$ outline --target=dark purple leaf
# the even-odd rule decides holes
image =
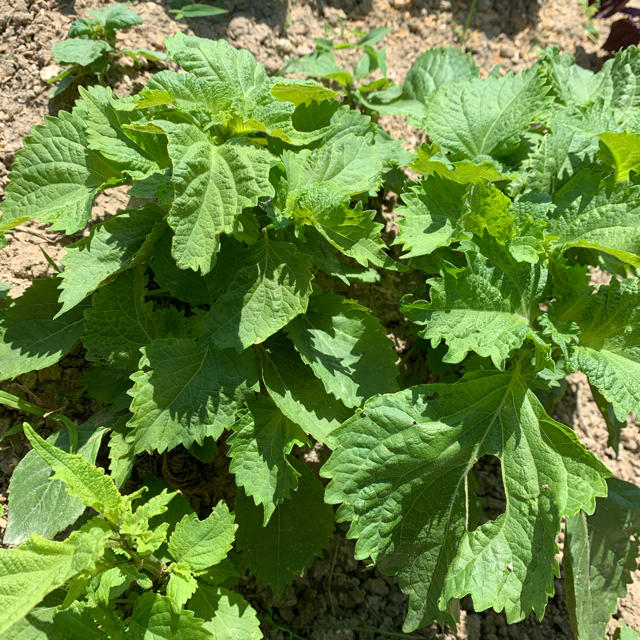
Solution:
[[[621,10],[619,12],[627,16],[640,19],[640,8],[636,8],[628,7]]]
[[[609,17],[615,14],[615,13],[624,9],[629,2],[629,0],[601,0],[598,11],[595,16],[599,18]],[[589,5],[597,4],[597,0],[589,0]]]
[[[606,41],[603,45],[603,49],[610,52],[614,52],[632,45],[636,45],[640,43],[640,24],[636,21],[629,19],[622,19],[615,22],[611,25],[611,29],[608,37]]]

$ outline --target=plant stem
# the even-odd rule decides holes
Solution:
[[[0,390],[0,403],[11,408],[43,418],[50,418],[62,423],[69,432],[70,453],[75,453],[77,449],[78,437],[78,433],[77,426],[67,417],[54,411],[50,411],[7,392]],[[21,431],[21,427],[17,425],[11,429],[0,437],[0,441],[9,435],[13,435]]]
[[[472,0],[471,4],[465,24],[463,30],[461,39],[463,44],[466,42],[466,36],[469,29],[472,21],[475,14],[477,4],[477,0]]]
[[[28,401],[7,392],[0,390],[0,403],[11,408],[19,410],[25,413],[27,413],[41,417],[45,414],[46,410]]]

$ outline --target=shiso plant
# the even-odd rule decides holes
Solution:
[[[354,42],[344,39],[344,28],[341,28],[340,41],[327,37],[314,39],[315,51],[305,55],[287,60],[280,74],[291,75],[319,80],[339,91],[344,102],[366,113],[376,113],[375,100],[397,98],[399,87],[388,78],[386,51],[385,47],[376,47],[392,30],[380,27],[367,33],[359,30],[349,30],[350,35],[355,35],[358,39]],[[335,53],[346,50],[358,53],[358,57],[351,70],[339,62]]]
[[[118,31],[124,30],[144,22],[139,14],[129,9],[129,3],[115,3],[104,8],[87,9],[88,18],[77,18],[70,26],[67,38],[52,45],[51,52],[54,60],[65,67],[61,72],[51,79],[49,83],[58,83],[53,94],[57,95],[79,84],[86,84],[96,79],[102,82],[116,60],[122,56],[129,56],[137,64],[143,59],[155,61],[164,59],[164,53],[145,49],[118,48],[116,40]]]
[[[600,639],[636,564],[640,534],[640,488],[616,478],[579,440],[575,432],[548,415],[569,373],[584,371],[616,445],[629,413],[640,411],[640,185],[640,51],[630,47],[594,74],[553,48],[528,70],[481,79],[471,57],[456,49],[432,49],[416,60],[403,86],[377,103],[377,113],[403,114],[429,138],[412,156],[344,95],[312,80],[270,78],[252,56],[225,43],[178,35],[166,40],[168,56],[185,71],[161,71],[136,95],[120,99],[101,86],[83,90],[74,108],[35,127],[16,158],[0,219],[3,234],[34,218],[70,235],[90,224],[95,195],[124,185],[137,204],[90,226],[90,233],[69,248],[57,275],[35,281],[21,297],[0,302],[0,359],[4,381],[54,364],[73,350],[86,358],[85,392],[101,409],[82,425],[56,415],[65,428],[44,439],[28,422],[22,427],[33,448],[12,475],[5,548],[0,553],[0,631],[3,638],[261,638],[258,615],[241,593],[240,578],[248,572],[278,594],[327,547],[336,519],[349,522],[357,558],[374,562],[382,572],[396,576],[409,599],[406,632],[435,621],[456,625],[460,599],[469,594],[477,611],[493,607],[515,623],[534,611],[541,618],[559,572],[556,538],[565,520],[564,569],[568,610],[578,639]],[[153,476],[133,483],[137,455],[163,453],[181,447],[203,461],[226,455],[234,482],[218,504],[194,510],[188,500]],[[504,512],[486,517],[477,498],[477,462],[497,458],[505,497]],[[376,302],[407,294],[397,303],[411,330],[399,360]],[[393,247],[383,241],[380,196],[394,188],[402,200]],[[332,451],[318,479],[299,453],[315,442]],[[42,410],[4,392],[0,401],[38,416]],[[362,286],[374,291],[372,309],[340,293],[347,289],[357,298]],[[407,165],[419,179],[397,179]]]

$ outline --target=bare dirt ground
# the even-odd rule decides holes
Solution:
[[[470,0],[241,0],[231,5],[233,11],[220,18],[176,22],[168,12],[168,2],[131,2],[144,19],[144,23],[119,36],[122,45],[162,49],[163,38],[180,30],[204,37],[228,39],[233,45],[249,49],[272,73],[280,69],[287,58],[312,51],[314,38],[352,28],[392,27],[393,31],[386,40],[389,67],[401,82],[414,59],[427,47],[460,44],[461,30],[468,17]],[[542,623],[533,617],[515,625],[507,626],[503,615],[492,612],[474,613],[472,603],[465,600],[457,632],[429,627],[407,636],[400,632],[407,603],[396,582],[353,560],[353,546],[340,527],[330,548],[306,575],[296,581],[277,602],[269,592],[250,580],[242,585],[247,597],[259,610],[267,639],[353,640],[396,637],[435,639],[495,640],[499,638],[559,640],[572,637],[564,604],[561,580]],[[0,195],[6,185],[14,155],[32,126],[60,107],[49,100],[50,86],[44,82],[59,70],[50,56],[50,45],[64,37],[71,22],[88,8],[110,4],[102,0],[6,0],[0,3]],[[577,0],[480,0],[464,43],[485,73],[497,65],[516,71],[529,65],[540,49],[554,44],[574,53],[581,65],[596,68],[603,62],[597,47],[586,32],[587,20]],[[607,445],[607,430],[582,376],[571,377],[568,391],[555,416],[576,429],[584,443],[620,477],[640,485],[640,441],[636,422],[623,431],[618,457]],[[19,295],[31,280],[51,271],[42,249],[57,263],[65,252],[58,236],[35,222],[17,232],[6,249],[0,251],[0,281],[12,284],[11,295]],[[20,383],[55,404],[60,398],[74,396],[81,359],[26,376]],[[6,502],[9,475],[26,450],[23,439],[13,437],[0,444],[0,504]],[[640,630],[640,572],[636,572],[635,580],[609,628],[611,638],[620,620]],[[151,70],[128,68],[114,80],[116,92],[123,95],[139,89]],[[126,197],[100,196],[98,216],[126,205]],[[389,121],[390,132],[413,143],[402,120]],[[0,433],[10,427],[16,416],[0,411]],[[606,37],[609,25],[600,21],[594,25]],[[77,407],[77,416],[88,408]],[[20,392],[14,385],[6,390]],[[0,536],[4,522],[0,517]]]

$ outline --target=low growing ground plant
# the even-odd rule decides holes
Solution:
[[[209,17],[213,17],[226,14],[228,11],[224,6],[223,0],[218,0],[217,4],[207,3],[196,3],[189,0],[173,0],[170,4],[170,11],[177,20],[198,18]]]
[[[145,49],[118,48],[116,42],[117,32],[144,22],[139,14],[129,9],[129,3],[116,3],[107,7],[87,10],[89,17],[76,19],[70,26],[66,39],[54,44],[51,50],[54,60],[66,68],[48,82],[58,83],[53,95],[58,95],[66,90],[78,85],[83,85],[96,78],[102,82],[105,76],[118,58],[127,55],[137,64],[141,58],[155,61],[164,59],[164,53]]]
[[[376,105],[371,101],[384,97],[397,97],[398,86],[387,77],[386,48],[377,46],[392,29],[386,28],[377,28],[367,33],[357,30],[349,32],[359,38],[354,43],[344,39],[344,33],[341,34],[341,43],[327,37],[314,39],[316,48],[314,52],[300,57],[288,59],[280,74],[322,80],[335,88],[342,94],[344,102],[366,113],[376,113]],[[341,64],[336,57],[336,51],[351,50],[358,51],[360,55],[351,70]]]
[[[74,108],[36,127],[17,155],[0,220],[4,234],[34,218],[70,235],[88,226],[97,193],[125,185],[137,204],[91,226],[90,233],[69,248],[56,276],[35,281],[21,297],[0,301],[0,359],[4,381],[53,365],[74,349],[86,358],[85,392],[101,409],[83,425],[54,414],[64,428],[45,439],[29,423],[16,422],[34,447],[12,475],[5,548],[0,555],[0,629],[3,638],[261,638],[258,614],[243,597],[238,581],[247,571],[278,594],[327,547],[336,518],[349,522],[358,557],[397,577],[409,599],[406,632],[435,621],[456,625],[460,598],[470,594],[475,608],[504,611],[510,623],[543,612],[559,572],[556,537],[566,521],[563,564],[569,613],[577,638],[600,640],[635,567],[640,536],[640,488],[617,478],[581,444],[574,431],[548,415],[568,373],[583,371],[609,427],[613,447],[630,412],[640,412],[639,283],[640,51],[628,48],[595,75],[552,48],[523,73],[481,77],[471,57],[456,49],[434,49],[417,58],[402,87],[376,104],[377,113],[405,114],[429,139],[413,156],[343,95],[314,81],[270,78],[249,53],[212,41],[177,34],[166,41],[168,55],[184,72],[161,71],[137,95],[119,99],[103,86],[83,90]],[[216,505],[194,511],[188,500],[151,475],[137,482],[134,467],[141,454],[157,455],[180,447],[204,462],[226,455],[234,482]],[[505,497],[504,512],[487,518],[477,498],[477,462],[497,458]],[[399,305],[412,330],[399,363],[378,305],[405,292]],[[385,246],[380,211],[372,208],[390,188],[402,193],[394,247]],[[318,479],[299,453],[315,442],[332,452]],[[38,418],[44,410],[5,392],[0,401]],[[366,287],[374,310],[338,293],[347,289],[356,297]],[[409,165],[419,180],[398,179],[399,169]],[[609,284],[593,284],[595,269],[610,277]]]

